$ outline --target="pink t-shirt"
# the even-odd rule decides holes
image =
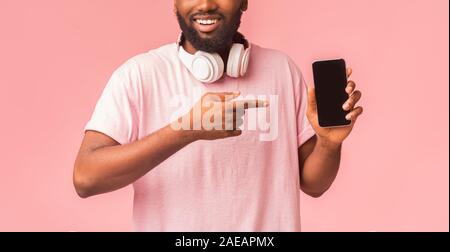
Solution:
[[[175,115],[185,112],[206,92],[224,92],[241,91],[243,98],[254,96],[270,101],[270,108],[252,109],[247,112],[242,136],[214,141],[197,141],[180,150],[134,183],[134,210],[133,216],[135,231],[300,231],[300,195],[298,147],[315,134],[306,116],[307,100],[306,84],[301,73],[293,61],[284,54],[277,51],[263,48],[253,44],[247,76],[237,79],[226,76],[214,84],[204,84],[196,80],[178,58],[177,45],[173,43],[133,57],[115,71],[106,86],[85,129],[99,131],[124,144],[136,141],[162,128],[172,122]],[[265,123],[270,122],[270,128],[259,127],[261,113],[266,115]],[[255,113],[259,121],[253,121]]]

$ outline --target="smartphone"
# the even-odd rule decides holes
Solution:
[[[315,86],[315,92],[317,105],[318,119],[319,125],[322,127],[339,127],[346,126],[351,124],[351,120],[347,120],[345,117],[349,111],[345,111],[342,106],[348,100],[349,96],[345,89],[347,85],[347,77],[346,64],[344,59],[336,59],[332,60],[315,61],[313,64],[313,71]]]

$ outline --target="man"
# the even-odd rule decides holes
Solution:
[[[363,108],[356,106],[362,92],[355,90],[355,82],[349,81],[347,90],[350,99],[343,105],[353,123],[349,127],[331,128],[319,128],[313,87],[307,88],[301,73],[291,59],[280,52],[249,44],[245,48],[251,47],[249,64],[245,76],[235,78],[225,75],[213,83],[204,83],[195,78],[188,64],[184,64],[180,52],[190,59],[197,52],[217,53],[227,67],[231,45],[244,41],[238,31],[242,14],[248,7],[248,0],[175,0],[174,7],[183,35],[179,44],[170,44],[132,58],[115,71],[105,89],[85,130],[85,135],[75,164],[74,183],[77,193],[83,198],[116,190],[134,184],[134,222],[136,231],[300,231],[300,190],[313,197],[319,197],[330,187],[338,172],[342,142],[350,133]],[[251,117],[267,115],[270,110],[271,116],[270,128],[277,127],[277,133],[268,140],[261,140],[261,134],[268,129],[245,129],[245,120],[251,125]],[[176,97],[188,97],[188,109],[176,117]],[[195,95],[195,90],[201,90],[201,97]],[[238,96],[254,98],[240,100]]]

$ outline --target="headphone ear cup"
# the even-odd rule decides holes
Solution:
[[[247,72],[249,63],[251,48],[252,47],[250,47],[246,49],[242,58],[240,66],[240,76],[244,76]]]
[[[227,66],[227,75],[234,78],[237,78],[241,76],[241,71],[242,59],[244,55],[245,51],[244,45],[243,44],[235,43],[231,48],[228,59]]]
[[[212,82],[214,82],[218,80],[223,76],[224,72],[224,68],[225,68],[223,59],[222,58],[218,53],[213,53],[211,54],[207,53],[213,58],[212,61],[214,62],[215,72],[214,77]]]
[[[207,83],[211,83],[216,81],[222,77],[224,69],[224,65],[223,61],[220,56],[221,55],[215,54],[210,54],[202,51],[198,51],[195,55],[191,65],[192,73],[196,79],[202,82]]]

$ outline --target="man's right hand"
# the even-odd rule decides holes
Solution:
[[[243,117],[247,109],[270,106],[267,101],[255,100],[246,100],[232,101],[240,95],[240,92],[224,92],[222,93],[205,93],[202,97],[186,115],[178,119],[177,123],[174,127],[180,130],[189,131],[194,139],[195,140],[215,140],[239,136],[243,132],[239,129],[244,123]]]
[[[116,190],[133,183],[178,151],[196,140],[213,140],[237,136],[243,133],[238,129],[243,123],[243,117],[246,109],[269,106],[267,102],[254,100],[242,101],[231,101],[240,95],[239,93],[207,93],[194,106],[189,113],[181,118],[186,120],[188,129],[174,130],[172,123],[132,143],[121,145],[109,136],[95,131],[87,131],[75,162],[73,181],[77,192],[83,198]]]

